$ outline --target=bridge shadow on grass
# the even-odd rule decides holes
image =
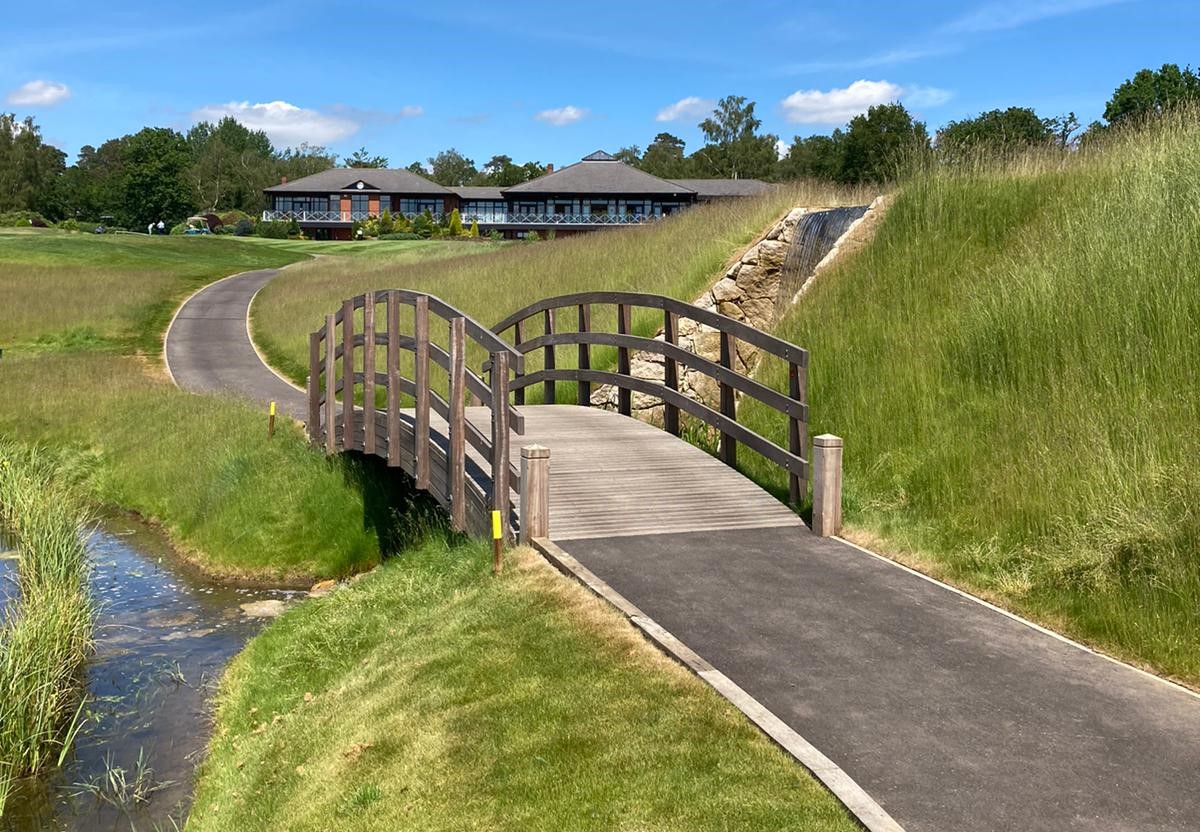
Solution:
[[[397,468],[388,467],[385,459],[352,450],[341,455],[346,479],[363,497],[363,528],[375,533],[382,558],[391,557],[435,535],[449,537],[453,536],[446,513],[427,492],[416,490],[414,478]]]

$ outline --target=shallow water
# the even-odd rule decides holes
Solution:
[[[172,820],[181,826],[190,800],[194,771],[210,734],[210,701],[224,666],[266,622],[246,615],[240,606],[250,601],[291,598],[297,593],[278,590],[233,588],[214,583],[179,560],[160,536],[129,521],[112,521],[88,539],[93,561],[92,590],[99,606],[95,655],[88,666],[89,718],[77,740],[74,756],[61,771],[39,781],[20,784],[0,822],[3,832],[52,829],[80,830],[173,829]],[[15,562],[0,559],[0,608],[14,596]],[[127,789],[107,787],[98,797],[95,786],[118,769],[123,769]],[[135,799],[133,786],[141,770],[141,788],[146,800]]]

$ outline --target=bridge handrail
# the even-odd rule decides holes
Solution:
[[[555,381],[576,382],[578,405],[591,406],[591,384],[610,384],[618,390],[618,412],[632,416],[632,392],[662,400],[664,429],[679,436],[681,410],[720,432],[719,457],[727,464],[736,468],[739,441],[783,469],[788,476],[790,502],[798,507],[806,492],[810,465],[805,455],[809,417],[807,398],[808,351],[798,346],[719,313],[661,295],[616,291],[593,291],[542,299],[508,316],[491,328],[498,336],[512,330],[514,347],[523,354],[543,350],[543,369],[526,374],[522,369],[511,384],[518,405],[524,404],[526,387],[543,383],[546,404],[556,403]],[[788,362],[788,392],[779,392],[738,370],[737,342],[742,341]],[[788,426],[788,442],[785,448],[736,421],[736,394],[748,395],[785,416]],[[720,335],[720,362],[715,362],[678,345],[679,320],[689,320]],[[715,380],[719,393],[719,410],[679,390],[680,365]],[[632,311],[635,307],[663,311],[662,333],[654,339],[632,334]],[[631,375],[631,351],[663,357],[663,382]],[[617,333],[594,331],[591,322],[593,305],[615,305]],[[594,370],[591,366],[592,345],[617,347],[617,371]],[[555,347],[576,345],[579,357],[575,368],[557,368]],[[575,309],[576,328],[563,330],[559,310]],[[525,323],[540,316],[543,332],[526,338]]]
[[[524,356],[484,326],[436,296],[417,291],[396,289],[361,294],[344,300],[337,311],[326,315],[324,326],[309,336],[308,429],[310,440],[330,454],[352,450],[385,457],[389,466],[409,468],[419,489],[427,490],[449,510],[454,527],[479,531],[490,527],[490,506],[501,513],[502,532],[507,538],[512,518],[512,492],[520,492],[520,472],[510,461],[510,433],[524,434],[524,416],[510,403],[510,373],[523,374]],[[467,338],[488,352],[489,380],[485,380],[466,367]],[[492,434],[488,436],[465,418],[465,401],[469,397],[489,408]],[[449,330],[448,350],[430,341],[430,315],[443,319]],[[487,498],[468,489],[467,469],[487,477],[491,493]],[[430,365],[446,371],[448,395],[444,398],[430,388]],[[446,419],[448,437],[445,446],[430,435],[431,411]],[[413,307],[413,335],[406,335],[400,329],[400,306]],[[400,394],[413,396],[416,409],[410,423],[401,417]],[[400,374],[400,351],[413,354],[413,379]],[[382,430],[375,404],[379,388],[387,393]],[[377,347],[386,347],[383,372],[376,372]],[[476,450],[486,462],[484,467],[466,455],[467,444]],[[356,313],[362,309],[362,331],[356,331]],[[380,305],[384,315],[382,328],[378,327]],[[363,407],[354,403],[360,389]],[[482,477],[471,477],[477,487]]]

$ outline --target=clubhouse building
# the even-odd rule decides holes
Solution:
[[[337,168],[265,189],[271,207],[263,212],[264,221],[295,220],[306,235],[320,239],[351,239],[352,223],[387,212],[412,218],[427,211],[437,218],[457,209],[465,226],[476,222],[482,235],[496,230],[511,238],[523,237],[531,231],[567,234],[655,221],[699,202],[760,195],[775,186],[754,179],[693,179],[673,181],[658,178],[625,164],[606,152],[596,151],[579,162],[521,184],[505,188],[487,187],[445,187],[407,170]]]

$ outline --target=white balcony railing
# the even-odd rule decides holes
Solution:
[[[475,214],[468,213],[461,216],[462,222],[467,225],[475,222],[481,225],[556,226],[591,226],[636,225],[655,221],[662,218],[656,215],[584,214],[554,214],[490,212]],[[264,210],[262,216],[263,221],[288,221],[295,220],[300,223],[346,223],[369,219],[372,215],[366,212],[343,212],[337,211],[315,212]],[[404,217],[411,221],[422,214],[404,213]],[[442,215],[434,214],[432,220],[439,223],[442,219]]]

